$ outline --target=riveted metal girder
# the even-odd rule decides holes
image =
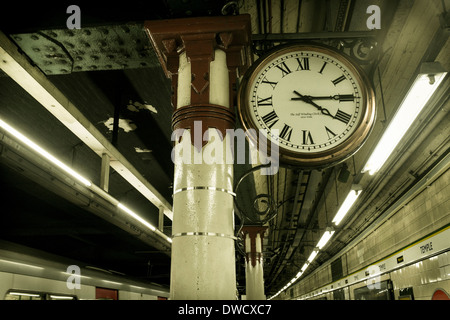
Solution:
[[[32,33],[14,34],[10,36],[25,54],[47,75],[66,74],[74,72],[87,71],[145,68],[160,65],[143,29],[141,24],[127,24],[125,25],[115,25],[91,27],[76,29],[43,30]]]

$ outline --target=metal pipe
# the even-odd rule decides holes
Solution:
[[[284,33],[262,34],[256,34],[252,35],[252,41],[265,41],[278,42],[287,41],[310,40],[333,39],[344,39],[367,38],[372,38],[377,37],[378,33],[377,31],[346,31],[344,32],[315,32],[307,33],[309,32],[299,33]]]

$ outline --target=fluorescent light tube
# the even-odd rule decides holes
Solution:
[[[342,204],[337,213],[332,221],[337,227],[344,217],[353,205],[361,193],[361,190],[351,190]]]
[[[70,296],[66,296],[54,295],[50,295],[51,298],[57,300],[74,300],[74,297]]]
[[[325,246],[335,232],[332,228],[327,228],[327,229],[322,236],[317,245],[318,248],[321,249]]]
[[[45,150],[18,131],[0,119],[0,127],[4,129],[9,133],[45,158],[75,178],[86,186],[89,187],[92,185],[90,181],[82,176],[78,173],[63,163]]]
[[[117,206],[129,215],[140,222],[153,231],[156,231],[156,228],[152,225],[146,221],[141,217],[125,206],[121,203],[120,202]]]
[[[305,270],[306,270],[309,265],[309,263],[305,263],[301,269],[302,274]]]
[[[368,172],[372,175],[380,169],[389,157],[407,131],[429,100],[444,78],[447,72],[443,72],[439,63],[424,63],[419,74],[412,85],[389,124],[362,171],[363,172]]]
[[[358,198],[361,193],[361,190],[350,190],[350,191],[335,216],[332,222],[337,226],[342,220]]]
[[[307,261],[310,263],[314,260],[317,255],[319,251],[315,249],[310,255]]]
[[[38,294],[23,293],[21,292],[9,292],[9,294],[14,295],[24,296],[35,297],[40,297],[40,295]]]

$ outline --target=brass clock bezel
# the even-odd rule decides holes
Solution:
[[[257,74],[275,59],[291,52],[306,51],[313,51],[331,56],[336,61],[337,61],[354,75],[354,80],[359,83],[361,90],[361,100],[360,107],[362,114],[355,130],[346,138],[341,141],[335,146],[327,150],[315,152],[302,152],[301,150],[295,151],[285,148],[277,142],[279,149],[278,155],[280,162],[289,165],[311,169],[324,168],[337,164],[347,159],[356,153],[361,147],[367,139],[374,125],[376,116],[375,96],[372,84],[367,76],[360,66],[349,57],[332,47],[313,42],[282,45],[276,47],[260,58],[247,70],[243,77],[239,87],[237,101],[237,107],[239,118],[251,141],[259,147],[258,135],[259,125],[253,121],[251,114],[252,107],[248,103],[251,85],[255,80]],[[267,144],[267,151],[271,153],[269,140]]]

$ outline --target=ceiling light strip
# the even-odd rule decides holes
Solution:
[[[337,227],[349,211],[358,198],[361,193],[362,193],[361,190],[351,190],[340,207],[337,213],[332,221]]]
[[[279,291],[276,294],[269,298],[269,300],[274,298],[287,289],[300,278],[300,277],[314,260],[318,254],[325,246],[333,236],[336,231],[332,228],[327,228],[301,269],[291,281],[289,282]],[[351,208],[356,201],[359,196],[362,192],[360,185],[353,185],[351,190],[342,204],[332,222],[337,226],[342,220]]]
[[[34,142],[1,119],[0,120],[0,127],[30,148],[55,165],[90,189],[93,192],[124,211],[130,216],[144,225],[152,231],[156,233],[166,241],[172,244],[172,240],[166,235],[157,229],[144,219],[122,204],[116,199],[104,190],[92,183],[87,179],[52,155]]]
[[[36,152],[55,165],[82,183],[87,187],[89,187],[93,184],[90,181],[56,158],[45,150],[12,127],[0,119],[0,127],[2,128],[26,145]]]
[[[156,231],[156,227],[155,227],[151,224],[145,220],[135,213],[130,209],[121,203],[119,202],[117,206],[119,208],[125,212],[130,216],[144,225],[153,231]]]
[[[384,164],[393,152],[410,127],[418,116],[447,74],[438,62],[428,62],[422,64],[419,73],[413,83],[382,136],[361,172],[368,172],[372,175],[379,171]]]

